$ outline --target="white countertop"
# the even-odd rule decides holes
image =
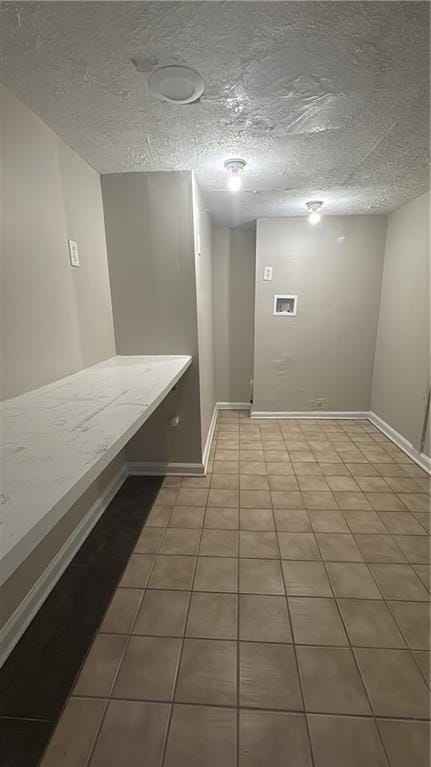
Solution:
[[[191,356],[117,356],[35,390],[3,402],[0,406],[1,490],[0,498],[1,584],[8,578],[127,443],[149,417],[191,364]]]

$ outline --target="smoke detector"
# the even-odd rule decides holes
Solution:
[[[247,163],[244,159],[234,158],[228,160],[224,162],[224,166],[229,175],[228,182],[228,186],[231,191],[236,191],[240,188],[242,181],[241,176]]]
[[[188,66],[180,64],[174,65],[163,65],[155,68],[151,73],[148,80],[149,88],[153,95],[167,102],[177,104],[187,104],[192,103],[198,100],[204,91],[205,85],[203,78],[198,72]]]

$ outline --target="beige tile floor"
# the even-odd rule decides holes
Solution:
[[[245,412],[220,413],[207,477],[166,479],[91,649],[43,760],[43,767],[353,767],[428,767],[429,763],[429,481],[424,472],[367,421],[313,420],[251,421]]]

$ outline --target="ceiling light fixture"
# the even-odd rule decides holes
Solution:
[[[228,186],[231,191],[238,191],[241,186],[242,180],[241,176],[243,172],[246,165],[246,161],[238,158],[236,158],[225,161],[224,166],[229,175],[228,182]]]
[[[309,212],[309,220],[310,224],[315,225],[321,220],[321,215],[320,211],[323,205],[323,201],[311,201],[306,203],[306,206]]]
[[[190,67],[180,64],[176,65],[166,65],[155,68],[150,75],[148,82],[150,90],[154,95],[160,98],[164,101],[180,105],[193,103],[199,99],[204,91],[205,84],[203,79],[200,74]]]

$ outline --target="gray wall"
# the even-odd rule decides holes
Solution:
[[[109,266],[117,348],[119,354],[189,354],[193,356],[193,364],[182,380],[133,439],[127,448],[127,456],[130,461],[163,462],[200,462],[202,458],[195,263],[193,217],[192,176],[190,172],[157,172],[145,173],[109,174],[102,177]],[[168,420],[172,414],[179,414],[181,421],[177,428],[169,427]]]
[[[324,409],[331,411],[365,411],[369,409],[383,261],[386,218],[381,216],[354,216],[350,217],[323,217],[319,225],[312,227],[306,218],[259,219],[257,225],[254,392],[253,411],[309,411],[315,409],[317,399],[324,398]],[[296,318],[272,316],[274,294],[298,294],[298,309]],[[273,266],[273,280],[264,282],[263,277],[264,266]]]
[[[115,348],[102,202],[99,176],[33,113],[9,91],[1,86],[1,158],[2,172],[1,195],[2,226],[1,245],[1,382],[3,398],[15,396],[114,355]],[[0,626],[7,621],[59,551],[124,462],[124,455],[119,455],[8,580],[2,586],[0,592]],[[78,241],[81,265],[79,269],[70,267],[67,243],[68,238]]]
[[[114,355],[115,349],[103,214],[99,175],[66,145],[20,101],[1,85],[1,160],[2,172],[1,195],[2,220],[1,251],[1,369],[2,398],[9,398],[47,383]],[[79,269],[70,266],[67,242],[69,238],[78,241],[81,265]]]
[[[253,376],[254,297],[256,240],[255,229],[213,227],[214,292],[215,353],[216,361],[216,392],[218,401],[248,403],[250,399],[250,382]]]
[[[193,216],[195,243],[196,294],[197,306],[200,394],[202,447],[205,446],[216,401],[215,356],[214,341],[213,271],[212,232],[212,227],[210,218],[206,208],[206,204],[196,181],[193,177]]]
[[[429,192],[389,215],[388,222],[380,310],[374,369],[371,409],[410,442],[415,448],[419,448],[424,418],[427,388],[429,383],[430,340],[429,335],[429,222],[430,196]],[[426,449],[429,455],[429,443]]]

